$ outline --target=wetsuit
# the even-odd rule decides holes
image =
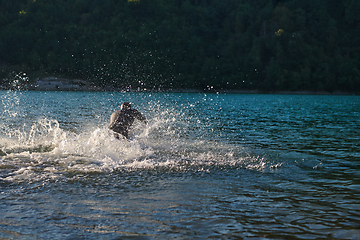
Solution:
[[[111,115],[110,125],[109,128],[110,129],[117,133],[121,134],[126,138],[128,138],[128,132],[135,119],[135,118],[145,123],[147,123],[146,119],[138,110],[134,109],[124,109],[116,111]],[[117,139],[118,138],[120,136],[116,135]]]

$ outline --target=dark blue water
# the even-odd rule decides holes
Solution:
[[[248,95],[233,94],[121,93],[49,92],[4,92],[0,93],[1,104],[0,159],[0,239],[287,239],[360,239],[360,96]],[[107,129],[111,113],[124,101],[128,101],[148,118],[149,124],[145,126],[136,121],[130,134],[130,141],[120,141],[112,138]]]

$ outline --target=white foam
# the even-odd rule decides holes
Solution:
[[[18,129],[10,129],[4,136],[0,137],[1,150],[5,154],[0,159],[0,165],[9,166],[7,175],[2,175],[2,180],[15,181],[23,181],[27,180],[36,181],[44,179],[55,179],[64,177],[66,174],[98,172],[110,172],[118,170],[136,171],[140,169],[153,169],[164,168],[179,171],[208,171],[212,166],[229,167],[238,167],[261,171],[272,166],[266,159],[249,155],[246,150],[238,146],[207,140],[182,137],[176,119],[170,115],[168,118],[155,117],[147,127],[138,123],[134,125],[131,134],[131,140],[115,139],[106,126],[94,126],[79,133],[63,130],[56,120],[41,119],[29,126],[25,125]]]

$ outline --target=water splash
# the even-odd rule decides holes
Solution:
[[[20,105],[20,96],[22,93],[23,92],[9,90],[6,94],[2,94],[1,97],[1,102],[3,110],[3,114],[8,117],[14,118],[21,114]]]
[[[222,143],[199,140],[191,140],[179,137],[176,133],[175,121],[169,119],[154,119],[145,129],[139,124],[135,124],[130,141],[115,139],[106,127],[97,127],[78,133],[62,130],[57,120],[41,119],[28,126],[24,124],[20,129],[10,129],[0,137],[1,156],[0,163],[0,180],[11,181],[40,181],[52,179],[66,178],[70,174],[99,173],[117,171],[137,171],[146,169],[172,171],[210,172],[212,168],[245,168],[260,171],[270,166],[265,160],[252,156],[242,149]],[[163,134],[164,130],[168,134]]]

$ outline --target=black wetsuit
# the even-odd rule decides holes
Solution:
[[[118,110],[118,115],[116,119],[109,127],[112,130],[117,133],[121,134],[125,137],[128,138],[128,132],[135,119],[135,118],[146,123],[146,119],[138,110],[134,109],[123,109],[119,111]],[[119,135],[115,137],[119,138]]]

